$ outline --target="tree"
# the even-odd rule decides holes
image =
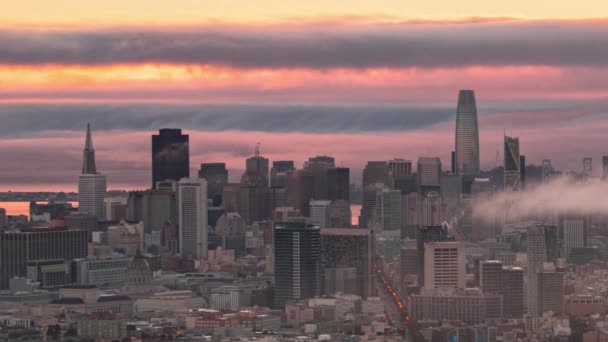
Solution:
[[[59,325],[57,324],[53,325],[51,325],[47,327],[46,335],[48,340],[54,341],[55,340],[59,340],[59,339],[61,335],[61,329]]]

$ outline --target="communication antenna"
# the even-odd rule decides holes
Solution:
[[[255,146],[255,157],[259,157],[260,155],[260,151],[261,143],[259,142],[257,142]]]

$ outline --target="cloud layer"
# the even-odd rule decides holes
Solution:
[[[532,218],[536,218],[540,215],[548,215],[567,214],[581,217],[608,213],[608,202],[602,200],[608,191],[608,182],[597,179],[591,179],[586,182],[575,182],[565,177],[557,177],[553,180],[540,185],[524,193],[516,192],[500,192],[488,200],[476,202],[475,212],[478,217],[492,223],[495,218],[503,218],[508,207],[508,218],[513,222],[521,221]]]
[[[4,30],[0,32],[0,64],[15,65],[72,64],[83,65],[133,64],[142,63],[205,64],[222,65],[240,68],[363,68],[380,67],[399,68],[410,67],[433,68],[439,67],[537,65],[570,66],[608,66],[608,24],[603,22],[567,21],[499,21],[501,22],[443,23],[357,24],[353,25],[341,24],[249,26],[208,26],[187,29],[157,30],[148,28],[134,29],[114,29],[59,31],[18,31]]]

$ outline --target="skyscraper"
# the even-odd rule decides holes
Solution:
[[[608,156],[603,156],[602,159],[602,177],[600,177],[604,180],[608,179]]]
[[[284,188],[286,185],[286,181],[289,174],[290,173],[295,170],[294,163],[293,161],[273,161],[272,166],[270,180],[270,186],[273,188]]]
[[[79,212],[95,216],[99,220],[105,220],[104,205],[104,199],[106,192],[106,177],[96,172],[95,153],[93,146],[90,125],[87,124],[86,138],[85,145],[83,152],[83,160],[82,173],[79,177],[78,188],[78,192]]]
[[[304,165],[304,169],[308,171],[313,175],[314,179],[314,199],[319,200],[323,200],[328,199],[328,170],[335,167],[335,161],[333,157],[327,156],[317,156],[308,159]]]
[[[539,290],[538,278],[537,273],[542,272],[544,263],[546,260],[546,253],[545,230],[543,225],[534,225],[527,228],[527,274],[528,278],[527,313],[530,315],[537,316],[542,314],[538,296]]]
[[[566,259],[568,258],[573,248],[581,248],[587,246],[588,222],[588,219],[583,216],[565,215],[561,215],[559,218],[559,231],[558,235],[562,247],[561,256]]]
[[[331,277],[335,274],[340,274],[339,269],[355,269],[355,279],[352,279],[350,286],[343,286],[353,288],[352,293],[364,297],[373,296],[373,276],[374,236],[372,230],[364,229],[333,228],[331,229],[321,229],[322,262],[324,269],[324,276],[325,294],[333,294],[332,289],[339,290],[340,286],[335,285],[340,282],[338,277]]]
[[[388,167],[392,177],[397,178],[403,176],[412,174],[412,162],[409,160],[402,159],[396,158],[398,159],[388,160]]]
[[[288,222],[277,222],[274,227],[275,257],[275,308],[284,308],[286,302],[295,299],[312,298],[321,294],[322,287],[321,282],[321,242],[320,229],[308,224],[304,221],[292,221]]]
[[[431,242],[439,242],[448,240],[447,225],[438,225],[436,226],[428,226],[420,227],[417,231],[416,235],[417,245],[417,259],[418,281],[419,285],[423,286],[425,277],[424,271],[425,259],[425,247],[426,243]]]
[[[346,201],[350,201],[350,169],[343,167],[336,168],[331,168],[327,170],[328,199],[332,201],[342,200]]]
[[[429,192],[434,191],[439,192],[440,188],[441,181],[442,167],[440,158],[436,157],[419,157],[417,165],[417,172],[419,192],[422,194],[426,194]]]
[[[455,148],[455,160],[457,174],[473,177],[479,173],[480,165],[479,138],[477,113],[475,96],[473,90],[461,90],[459,94],[456,119]]]
[[[237,198],[237,210],[247,224],[262,220],[266,218],[267,211],[265,206],[266,202],[267,189],[266,185],[267,180],[260,174],[256,172],[247,172],[242,176]]]
[[[261,145],[257,144],[255,150],[255,155],[251,157],[246,160],[246,173],[255,173],[259,174],[262,178],[264,187],[269,187],[269,160],[266,158],[260,155],[260,146]]]
[[[376,199],[372,217],[373,224],[372,225],[373,228],[378,228],[382,231],[389,230],[401,230],[401,219],[402,217],[401,212],[402,208],[401,201],[401,191],[397,190],[383,189],[376,193]]]
[[[161,181],[168,180],[180,181],[183,178],[188,178],[190,174],[189,165],[189,135],[183,135],[181,129],[172,129],[166,128],[159,130],[159,135],[152,135],[152,189],[156,188],[156,183]]]
[[[484,260],[479,263],[479,285],[484,293],[491,293],[500,294],[502,287],[502,276],[503,266],[501,261],[495,260]]]
[[[390,185],[390,181],[388,165],[386,161],[368,161],[364,169],[363,174],[363,184],[362,188],[364,192],[367,187],[373,184],[378,183],[388,186]]]
[[[312,224],[322,229],[329,228],[331,227],[330,213],[331,211],[331,201],[327,200],[310,200],[310,216]]]
[[[198,175],[199,178],[203,178],[207,180],[208,188],[208,197],[213,200],[213,205],[217,206],[221,205],[222,194],[224,185],[228,183],[228,171],[226,167],[225,163],[202,163],[199,170]]]
[[[185,178],[179,181],[178,190],[179,243],[180,254],[184,257],[189,257],[195,260],[200,260],[207,259],[207,235],[208,231],[207,206],[207,181],[204,179],[189,179]]]
[[[313,199],[314,193],[314,177],[310,172],[302,170],[297,170],[290,173],[287,179],[286,190],[286,199],[287,205],[300,211],[305,216],[310,216],[310,200]]]
[[[425,244],[424,249],[424,288],[465,288],[466,265],[464,251],[464,245],[460,242],[449,242],[430,242]]]
[[[564,273],[556,271],[554,267],[549,268],[551,269],[545,269],[541,272],[537,273],[538,294],[537,295],[539,308],[538,313],[541,314],[548,311],[551,311],[556,314],[564,314]]]
[[[520,267],[504,267],[503,269],[501,281],[501,289],[503,296],[503,315],[507,318],[519,318],[523,317],[524,311],[524,270]]]
[[[521,164],[519,144],[519,138],[506,136],[504,138],[504,188],[508,191],[520,191],[521,187]]]

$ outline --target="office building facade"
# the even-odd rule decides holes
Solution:
[[[179,181],[178,190],[178,206],[179,228],[179,249],[182,256],[191,258],[195,260],[200,260],[207,259],[207,235],[208,231],[207,206],[207,181],[203,179],[188,179],[186,178]]]
[[[331,168],[327,170],[327,175],[328,199],[332,201],[350,201],[350,169],[343,167],[338,167],[336,168]]]
[[[273,161],[271,170],[270,181],[270,188],[285,188],[287,180],[288,175],[295,170],[295,165],[293,161],[282,160],[284,161]]]
[[[207,180],[208,188],[208,198],[212,200],[214,206],[220,206],[222,201],[222,197],[224,185],[228,183],[228,171],[225,163],[202,163],[199,170],[198,175],[199,178],[203,178]]]
[[[424,288],[465,288],[466,265],[463,244],[459,242],[430,242],[425,244],[424,249]]]
[[[37,229],[33,229],[0,233],[0,289],[6,289],[9,285],[9,279],[16,277],[26,277],[28,262],[38,260],[62,260],[69,261],[75,259],[87,257],[87,251],[89,232],[77,230],[67,230],[44,228]]]
[[[321,238],[320,229],[301,221],[293,221],[289,222],[276,222],[274,228],[274,240],[275,246],[274,250],[275,268],[275,307],[282,309],[289,300],[312,298],[321,294],[322,289],[321,282],[322,265],[321,260]]]
[[[324,270],[333,270],[350,269],[354,270],[355,279],[352,282],[352,293],[360,296],[366,298],[373,295],[373,258],[375,253],[374,246],[374,234],[372,230],[364,229],[355,229],[332,228],[328,229],[321,229],[322,262]],[[327,287],[333,287],[329,283],[332,281],[326,278],[324,282],[326,289],[326,294],[330,295]]]
[[[442,167],[440,158],[436,157],[419,157],[417,164],[417,172],[419,193],[424,195],[430,192],[439,192],[441,183]]]
[[[152,188],[153,190],[158,182],[168,180],[178,181],[183,178],[188,178],[190,175],[189,152],[189,135],[183,135],[181,129],[172,129],[167,128],[159,130],[159,134],[152,136]]]

